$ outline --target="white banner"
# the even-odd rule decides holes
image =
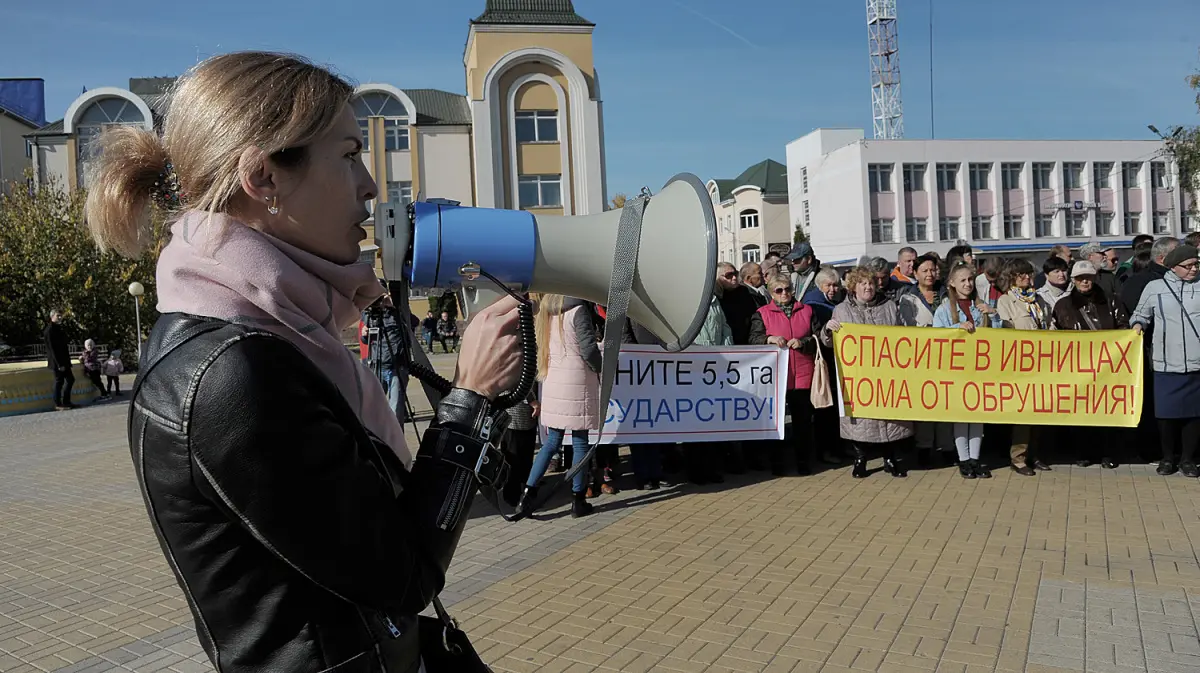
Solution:
[[[621,349],[617,376],[600,442],[604,444],[664,443],[779,439],[783,438],[789,350],[774,346],[692,347],[681,353],[668,353],[655,346],[625,345]]]

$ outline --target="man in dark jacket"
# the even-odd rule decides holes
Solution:
[[[1096,270],[1095,285],[1111,298],[1119,297],[1120,284],[1115,272],[1115,266],[1106,253],[1111,249],[1093,242],[1084,245],[1079,250],[1079,259],[1091,262]]]
[[[75,408],[70,399],[72,388],[75,380],[72,371],[72,365],[68,349],[68,341],[65,332],[60,324],[61,314],[58,310],[51,310],[50,315],[50,321],[44,332],[44,343],[47,352],[48,366],[53,372],[55,381],[54,392],[55,407],[59,410]]]
[[[379,301],[364,312],[363,320],[367,328],[367,365],[376,376],[387,393],[390,406],[403,424],[406,417],[404,399],[408,376],[400,366],[405,345],[405,339],[401,329],[400,316],[389,295],[385,294]]]
[[[1135,435],[1137,439],[1136,448],[1141,458],[1148,461],[1157,459],[1156,450],[1161,446],[1159,436],[1157,420],[1152,412],[1154,401],[1153,369],[1150,365],[1153,341],[1153,333],[1152,326],[1147,326],[1143,333],[1143,410]],[[1164,261],[1167,255],[1180,245],[1178,239],[1166,235],[1152,242],[1150,251],[1152,259],[1150,265],[1142,271],[1129,275],[1120,290],[1119,299],[1127,314],[1132,315],[1139,303],[1144,290],[1151,281],[1163,278],[1167,271]]]
[[[741,284],[738,271],[730,263],[722,262],[717,265],[716,291],[718,299],[732,334],[734,345],[748,345],[751,317],[768,302],[763,296]]]
[[[1133,265],[1132,257],[1119,264],[1115,272],[1119,282],[1123,284],[1133,275],[1132,265]],[[1131,242],[1132,249],[1135,254],[1144,246],[1149,248],[1153,244],[1154,238],[1147,234],[1139,234],[1134,236]],[[1132,310],[1131,306],[1128,310]]]

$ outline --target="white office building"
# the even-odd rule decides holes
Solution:
[[[901,140],[868,140],[861,129],[819,129],[786,145],[786,155],[790,213],[793,226],[804,228],[823,263],[849,265],[865,254],[894,260],[899,248],[908,245],[922,252],[933,250],[943,254],[962,238],[982,254],[1039,255],[1054,245],[1064,243],[1074,248],[1094,239],[1127,249],[1136,233],[1179,236],[1200,229],[1200,221],[1187,214],[1196,195],[1178,190],[1177,167],[1163,152],[1162,141]]]

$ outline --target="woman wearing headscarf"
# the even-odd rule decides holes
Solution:
[[[1153,328],[1150,363],[1153,369],[1154,412],[1159,424],[1163,456],[1156,471],[1161,475],[1170,475],[1178,467],[1187,478],[1200,476],[1195,460],[1196,452],[1200,444],[1200,322],[1200,252],[1192,245],[1180,245],[1167,254],[1163,264],[1168,270],[1164,276],[1147,284],[1132,318],[1134,329],[1140,332]]]

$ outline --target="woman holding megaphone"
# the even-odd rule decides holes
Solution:
[[[440,621],[417,617],[441,590],[477,486],[494,484],[503,463],[492,443],[502,433],[505,415],[490,403],[516,381],[521,364],[515,299],[504,299],[476,315],[464,337],[453,390],[442,399],[417,451],[410,449],[382,388],[341,342],[341,332],[384,292],[370,264],[358,262],[367,202],[378,195],[363,161],[361,133],[350,105],[353,87],[335,75],[296,57],[254,52],[217,56],[198,65],[176,84],[160,136],[135,126],[111,126],[98,137],[102,152],[92,160],[86,219],[100,246],[135,257],[150,243],[150,199],[170,213],[174,224],[157,266],[158,319],[144,352],[129,418],[131,454],[151,523],[194,615],[200,642],[218,671],[360,672],[471,671],[482,665],[447,615]]]

